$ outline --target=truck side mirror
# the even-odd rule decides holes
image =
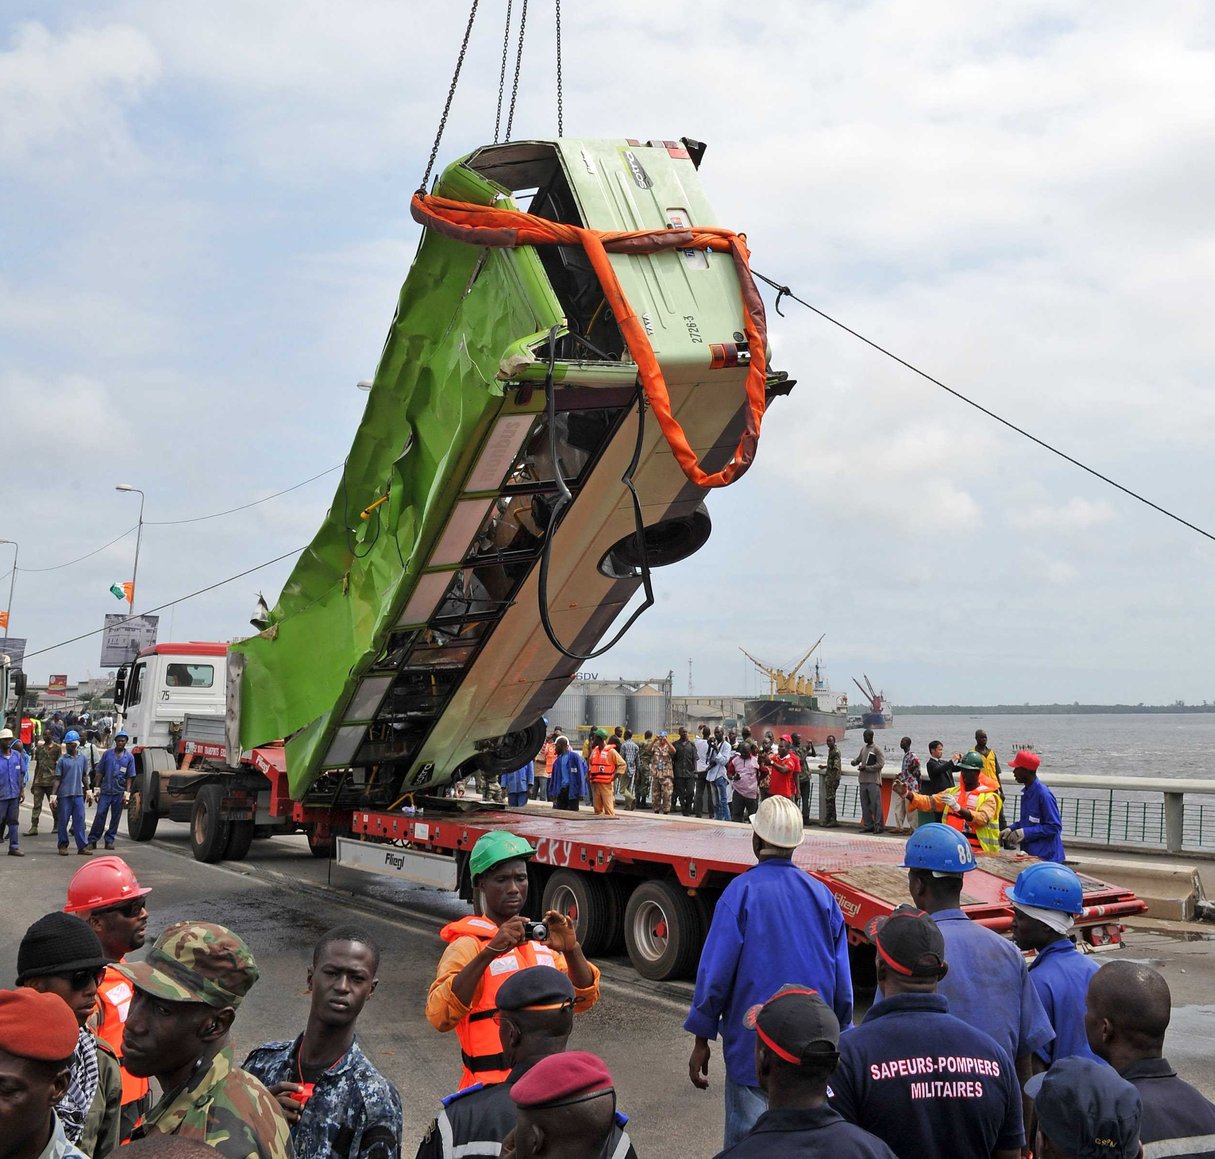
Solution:
[[[17,671],[12,674],[12,691],[17,698],[23,698],[27,689],[27,678],[23,671]]]
[[[121,708],[125,706],[125,698],[127,681],[130,671],[130,665],[123,665],[118,670],[116,675],[114,691],[114,698],[115,704]]]

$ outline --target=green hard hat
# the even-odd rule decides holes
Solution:
[[[982,755],[975,751],[970,751],[963,756],[960,762],[960,767],[964,768],[981,769],[984,767],[984,759]]]
[[[474,882],[484,873],[496,865],[506,861],[522,858],[529,859],[535,855],[536,851],[526,839],[505,831],[491,831],[480,837],[474,845],[470,857],[470,875]]]
[[[601,739],[606,739],[608,734],[603,728],[595,728],[592,734],[594,738]]]

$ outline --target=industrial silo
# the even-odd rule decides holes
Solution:
[[[664,691],[651,684],[643,684],[632,692],[628,698],[628,726],[637,736],[641,736],[648,730],[656,734],[668,726],[669,704],[668,698]]]
[[[629,686],[621,683],[602,683],[591,686],[587,696],[587,722],[590,726],[603,728],[610,732],[617,726],[623,727],[626,722]]]
[[[578,729],[586,724],[586,690],[584,682],[575,681],[569,685],[546,715],[550,726],[558,726],[571,738],[577,735]]]

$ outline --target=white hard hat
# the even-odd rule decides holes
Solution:
[[[803,821],[800,810],[791,799],[781,796],[770,796],[761,803],[756,813],[749,818],[754,831],[765,843],[779,848],[792,849],[800,845],[804,839]]]
[[[7,739],[14,739],[14,734],[11,729],[5,728],[0,731],[0,740]]]

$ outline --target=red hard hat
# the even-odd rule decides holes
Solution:
[[[1010,764],[1010,768],[1023,768],[1037,773],[1041,763],[1041,759],[1037,754],[1027,750],[1021,750],[1015,754]]]
[[[93,860],[77,871],[69,884],[64,912],[85,914],[143,896],[151,892],[151,888],[141,888],[132,870],[122,859],[116,856],[104,856]]]

